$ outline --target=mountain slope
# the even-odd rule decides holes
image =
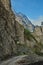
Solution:
[[[25,28],[29,30],[31,32],[35,31],[34,30],[34,26],[28,18],[29,17],[27,17],[23,14],[19,12],[20,13],[16,13],[15,15],[16,17],[16,21],[17,21],[23,25],[24,27]]]

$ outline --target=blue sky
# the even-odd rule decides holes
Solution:
[[[41,20],[43,21],[43,0],[11,0],[13,12],[15,10],[17,12],[21,12],[27,16],[33,21]],[[35,22],[33,22],[33,23],[34,23]]]

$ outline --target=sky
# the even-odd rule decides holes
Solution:
[[[43,0],[11,0],[12,7],[13,11],[20,12],[26,15],[31,21],[34,25],[41,25],[41,21],[43,21]]]

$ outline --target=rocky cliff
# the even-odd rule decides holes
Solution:
[[[1,0],[0,1],[0,58],[5,58],[9,56],[18,55],[25,54],[34,53],[32,52],[37,50],[38,51],[43,51],[41,48],[40,50],[40,45],[38,44],[39,42],[43,43],[43,27],[35,27],[35,31],[31,34],[28,30],[26,30],[22,24],[24,23],[20,23],[21,21],[21,20],[19,17],[20,20],[16,19],[18,20],[16,20],[15,12],[14,14],[13,11],[11,9],[11,4],[10,0],[3,0],[5,1]],[[39,37],[40,37],[40,38],[39,39]]]
[[[29,46],[31,48],[32,47],[33,49],[34,44],[32,43],[36,43],[36,41],[32,35],[31,34],[31,33],[24,29],[24,27],[21,23],[20,24],[18,20],[16,20],[16,16],[15,15],[11,9],[11,7],[10,0],[3,0],[5,1],[1,0],[0,1],[0,58],[6,57],[14,55],[27,54],[32,51],[29,50]]]
[[[16,54],[16,43],[18,43],[18,42],[22,44],[24,44],[24,27],[20,25],[16,20],[15,22],[15,16],[11,9],[11,5],[10,0],[0,0],[0,58],[5,56],[8,55]]]

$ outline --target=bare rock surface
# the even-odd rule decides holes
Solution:
[[[0,58],[4,58],[4,56],[7,57],[13,55],[15,55],[17,53],[16,51],[17,45],[16,47],[17,40],[18,42],[23,44],[24,42],[24,28],[16,21],[15,20],[15,15],[11,9],[11,5],[10,0],[0,0]]]

